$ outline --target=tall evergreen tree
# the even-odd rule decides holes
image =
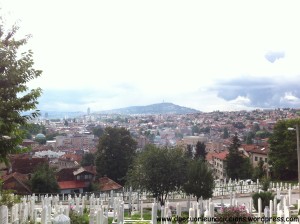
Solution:
[[[193,152],[192,145],[188,144],[185,152],[185,156],[190,159],[194,158],[193,157]]]
[[[227,127],[226,126],[223,130],[223,139],[225,139],[229,138],[229,132]]]
[[[249,159],[244,157],[240,151],[239,152],[239,148],[241,144],[237,134],[235,134],[232,139],[232,143],[229,148],[229,153],[226,158],[226,172],[228,177],[232,179],[241,179],[250,178],[251,176],[251,165]]]
[[[207,153],[205,149],[206,149],[206,147],[205,143],[198,141],[196,145],[194,158],[197,159],[201,159],[206,160],[206,157]]]

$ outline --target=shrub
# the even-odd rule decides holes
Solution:
[[[89,224],[89,219],[88,214],[84,213],[85,214],[81,215],[76,212],[71,210],[70,212],[70,216],[71,224]]]
[[[232,206],[230,207],[225,207],[220,210],[221,211],[216,214],[216,219],[219,220],[218,223],[232,223],[237,224],[246,223],[250,223],[250,222],[249,218],[253,217],[253,215],[247,212],[245,208],[245,206]]]
[[[261,198],[262,204],[262,208],[261,212],[263,212],[265,207],[269,205],[269,201],[274,199],[274,194],[273,196],[272,192],[259,192],[261,193],[256,193],[252,195],[253,203],[255,209],[258,213],[258,198]]]
[[[270,178],[264,177],[263,177],[261,181],[262,185],[262,190],[267,191],[270,185]]]

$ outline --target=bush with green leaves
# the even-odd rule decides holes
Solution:
[[[219,219],[218,223],[232,223],[236,224],[245,223],[250,223],[250,218],[254,216],[253,215],[247,212],[245,206],[232,206],[228,207],[225,207],[220,210],[215,216],[218,221]]]
[[[11,208],[14,204],[19,203],[21,202],[20,197],[19,195],[15,195],[12,190],[1,190],[0,197],[0,206],[5,205],[9,208]]]
[[[261,212],[263,212],[265,207],[269,205],[269,201],[274,199],[274,194],[273,196],[272,192],[257,192],[252,195],[253,203],[255,210],[258,211],[258,198],[261,198],[262,204]]]
[[[262,190],[267,191],[270,185],[270,178],[266,177],[263,177],[261,181],[262,185]]]
[[[87,213],[85,213],[82,215],[78,213],[75,211],[71,210],[69,216],[70,216],[71,224],[89,224],[89,218]]]

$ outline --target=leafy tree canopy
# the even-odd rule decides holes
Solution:
[[[125,177],[128,170],[129,166],[132,162],[136,152],[137,143],[131,136],[129,131],[124,128],[115,128],[109,127],[105,129],[104,134],[100,137],[98,147],[96,158],[96,166],[97,172],[100,177],[106,176],[123,185],[125,182]]]
[[[184,191],[188,194],[190,194],[196,197],[198,201],[201,196],[205,199],[212,197],[214,185],[214,181],[213,174],[212,170],[209,169],[206,162],[202,159],[192,160],[188,165],[187,176],[186,184],[185,182],[184,187]]]
[[[0,96],[0,161],[8,162],[7,159],[8,154],[15,153],[19,151],[18,145],[22,142],[23,134],[21,130],[19,129],[20,125],[25,125],[28,119],[38,116],[37,111],[26,116],[22,116],[22,113],[28,111],[35,109],[38,103],[37,99],[41,94],[41,89],[39,88],[30,90],[26,84],[30,81],[40,76],[42,72],[33,68],[34,63],[33,60],[33,54],[31,50],[21,52],[21,47],[28,43],[29,35],[22,39],[17,39],[15,36],[19,27],[15,25],[9,30],[5,30],[3,21],[0,17]]]
[[[39,166],[33,174],[30,180],[30,184],[32,192],[37,193],[58,193],[59,191],[59,187],[56,178],[55,174],[55,170],[47,164],[42,164],[44,165]]]
[[[185,182],[186,178],[186,169],[188,160],[184,154],[183,150],[179,148],[159,148],[153,145],[147,145],[144,150],[136,158],[134,162],[132,167],[128,173],[127,180],[127,184],[132,186],[137,189],[145,190],[152,193],[155,198],[163,205],[167,196],[169,192],[172,192],[180,190]]]
[[[95,155],[92,153],[85,153],[83,156],[81,163],[81,166],[88,166],[95,165]]]
[[[269,159],[269,163],[271,166],[272,177],[276,179],[284,180],[288,180],[297,179],[297,154],[296,147],[297,149],[296,142],[297,144],[296,135],[296,131],[291,131],[287,129],[291,127],[293,128],[297,123],[300,124],[300,119],[291,119],[289,120],[282,120],[277,122],[274,128],[272,136],[269,139],[270,146]]]

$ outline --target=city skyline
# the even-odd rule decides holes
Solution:
[[[39,2],[32,0],[25,1],[15,0],[3,0],[0,4],[1,11],[8,24],[20,19],[20,36],[32,34],[27,46],[34,51],[35,67],[44,71],[40,78],[30,83],[30,87],[41,87],[43,92],[38,109],[49,111],[57,110],[66,111],[85,111],[89,107],[93,111],[98,111],[133,106],[148,105],[165,101],[207,112],[215,110],[232,110],[287,107],[300,108],[300,84],[298,52],[300,52],[300,46],[298,42],[300,35],[296,30],[300,16],[297,10],[300,5],[297,1],[282,2],[274,1],[207,1],[203,2],[193,1],[188,2],[172,1],[113,1],[105,2],[91,1],[87,3],[82,1],[49,1]]]

